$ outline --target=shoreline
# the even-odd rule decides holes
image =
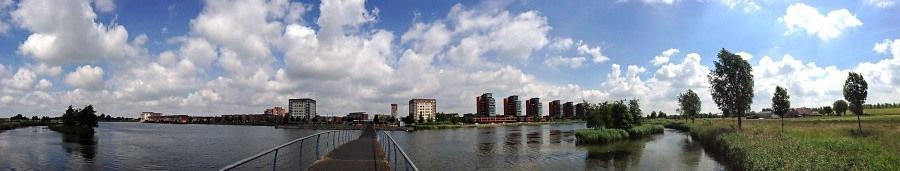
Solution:
[[[581,123],[585,123],[585,121],[579,121],[581,120],[576,121],[565,121],[543,122],[523,122],[507,123],[485,124],[473,124],[451,125],[444,124],[442,125],[417,125],[411,126],[416,130],[439,129],[445,129],[468,128],[479,128],[490,127],[511,126],[534,125],[547,125],[568,124]]]

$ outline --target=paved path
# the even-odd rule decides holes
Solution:
[[[339,146],[311,165],[307,170],[319,171],[317,170],[336,171],[334,170],[342,171],[371,170],[390,170],[389,163],[383,149],[380,144],[375,138],[375,130],[369,125],[363,132],[361,136],[356,140],[351,141]]]

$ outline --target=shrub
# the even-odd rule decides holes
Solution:
[[[647,136],[649,135],[663,133],[664,131],[664,127],[660,125],[640,125],[642,126],[633,127],[626,130],[631,138],[637,138]]]

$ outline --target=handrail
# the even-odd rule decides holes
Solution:
[[[419,169],[412,162],[412,161],[408,155],[396,142],[391,135],[384,131],[378,131],[382,134],[385,135],[390,142],[391,147],[392,146],[393,150],[398,150],[407,164],[407,169],[405,170],[410,170],[410,168],[414,171],[419,171]],[[399,170],[396,166],[396,157],[394,157],[394,164],[393,170]],[[391,159],[390,161],[390,156],[386,156],[389,158],[388,160],[390,163]],[[386,154],[393,154],[390,152],[386,152]],[[397,153],[392,153],[395,154]]]
[[[230,170],[242,165],[266,155],[274,152],[276,155],[276,160],[277,158],[278,150],[285,147],[293,144],[298,142],[302,142],[307,139],[314,137],[320,137],[320,135],[337,133],[341,131],[347,131],[345,130],[333,130],[331,131],[321,132],[296,139],[262,152],[239,161],[224,167],[218,171],[223,171]],[[273,169],[275,167],[273,162]],[[302,148],[302,143],[301,146]],[[317,147],[318,149],[318,144]]]

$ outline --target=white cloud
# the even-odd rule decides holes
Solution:
[[[555,68],[559,66],[563,66],[571,68],[579,68],[583,66],[586,59],[585,57],[570,57],[555,56],[547,58],[546,58],[543,63],[547,66],[553,68]]]
[[[665,51],[664,51],[659,55],[655,56],[653,60],[651,60],[651,63],[655,66],[664,64],[669,62],[669,60],[671,56],[680,52],[678,49],[677,49],[672,48]]]
[[[865,0],[866,4],[872,5],[881,8],[889,8],[894,6],[895,5],[895,1],[893,0]]]
[[[6,21],[6,15],[8,12],[8,10],[12,8],[14,4],[14,0],[0,0],[0,35],[5,35],[8,31],[10,29],[10,25]]]
[[[824,15],[819,13],[818,9],[802,3],[797,3],[787,7],[785,16],[778,19],[785,24],[787,28],[785,35],[788,35],[801,30],[806,30],[806,33],[812,35],[816,35],[823,40],[828,40],[840,36],[845,29],[861,26],[863,24],[856,16],[846,9],[842,9],[831,11]]]
[[[79,67],[74,71],[70,73],[66,76],[65,82],[69,85],[79,89],[88,90],[99,90],[103,88],[103,76],[104,72],[103,69],[98,66],[85,65],[80,67]]]
[[[678,1],[679,0],[641,0],[642,2],[646,4],[657,5],[672,5]]]
[[[99,11],[104,12],[112,12],[115,8],[116,6],[114,0],[93,0],[94,5]]]
[[[37,76],[35,73],[28,69],[24,68],[19,68],[15,74],[12,77],[4,78],[0,81],[4,86],[4,91],[17,90],[26,90],[30,89]]]
[[[900,39],[896,39],[892,41],[889,39],[885,39],[881,42],[879,42],[874,45],[873,50],[878,53],[881,54],[888,54],[888,53],[892,54],[894,58],[896,58],[900,59]]]
[[[128,32],[124,26],[113,24],[107,25],[96,22],[96,15],[87,1],[79,0],[25,0],[19,3],[18,8],[11,15],[16,24],[32,33],[19,47],[19,52],[27,56],[32,57],[39,61],[54,65],[94,62],[103,59],[119,59],[124,57],[135,56],[140,52],[139,48],[128,43]]]
[[[762,8],[759,3],[755,0],[722,0],[721,2],[725,5],[729,7],[729,9],[740,8],[741,8],[743,12],[748,13],[750,13],[758,11],[762,9]]]
[[[51,81],[45,79],[41,79],[36,86],[36,88],[41,90],[45,90],[51,87],[52,87],[52,82],[49,82]]]
[[[556,50],[567,50],[571,48],[574,44],[575,42],[570,38],[560,38],[562,39],[557,39],[552,45],[551,43],[551,48],[555,49]]]
[[[753,56],[752,54],[745,52],[737,52],[733,54],[735,54],[741,56],[742,59],[748,61],[752,60]]]
[[[450,11],[448,18],[455,26],[453,31],[457,36],[461,37],[459,43],[451,46],[445,57],[458,64],[473,66],[483,66],[493,61],[483,58],[486,53],[494,53],[496,57],[495,61],[504,62],[519,62],[524,61],[530,57],[532,52],[542,48],[549,43],[547,32],[552,28],[548,25],[546,17],[542,16],[536,11],[529,11],[517,14],[511,14],[507,11],[469,9],[457,4]]]
[[[41,63],[37,65],[29,65],[28,69],[29,68],[39,75],[43,75],[55,77],[59,76],[63,72],[62,67],[58,66],[49,66],[43,63]]]
[[[585,44],[581,44],[577,49],[578,53],[584,55],[590,55],[592,58],[593,62],[598,63],[603,63],[609,60],[609,58],[602,53],[602,51],[601,47],[597,46],[592,48],[589,47]]]

